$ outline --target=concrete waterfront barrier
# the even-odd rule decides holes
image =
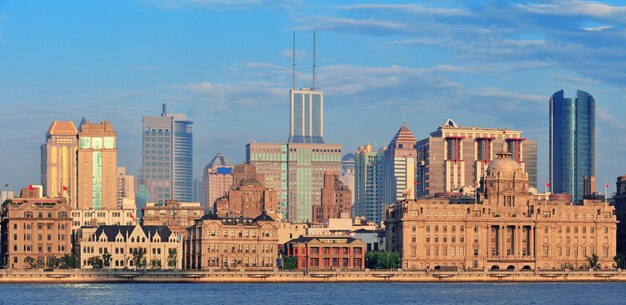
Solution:
[[[47,272],[39,270],[0,270],[0,283],[106,283],[125,282],[148,283],[153,282],[188,283],[267,283],[332,282],[336,283],[347,282],[437,282],[441,283],[450,282],[545,282],[552,281],[575,282],[626,282],[626,274],[620,270],[592,271],[565,271],[561,270],[541,271],[428,271],[390,270],[310,270],[306,271],[298,270],[243,270],[227,271],[213,270],[209,271],[193,270],[185,270],[173,271],[157,270],[135,271],[58,269]]]

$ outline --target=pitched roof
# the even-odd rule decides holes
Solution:
[[[233,166],[229,159],[223,154],[221,153],[217,153],[213,159],[211,160],[207,166],[208,168],[225,167],[231,167]]]
[[[73,122],[71,121],[58,121],[54,120],[51,124],[47,132],[48,135],[77,135],[78,131]]]
[[[417,140],[415,137],[405,124],[403,123],[402,125],[392,140],[389,145],[391,147],[395,147],[397,142],[416,142]]]
[[[327,239],[334,239],[332,240],[341,239],[345,239],[347,243],[351,243],[356,241],[360,241],[360,239],[349,236],[334,235],[322,236],[304,236],[302,235],[297,238],[291,240],[287,242],[290,243],[307,243],[313,241],[319,241]]]
[[[132,233],[136,226],[130,225],[100,225],[96,231],[96,236],[99,237],[103,232],[107,237],[107,242],[113,242],[118,233],[125,237]],[[172,233],[170,229],[166,226],[143,226],[139,225],[142,230],[146,236],[154,236],[157,232],[161,239],[162,242],[166,242]]]

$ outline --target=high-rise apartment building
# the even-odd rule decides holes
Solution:
[[[323,137],[324,131],[323,124],[324,120],[323,107],[324,102],[322,90],[311,88],[302,88],[300,89],[294,89],[290,90],[290,126],[289,143],[324,143]]]
[[[428,137],[417,142],[416,146],[417,158],[415,187],[417,197],[432,197],[437,193],[458,191],[463,187],[475,188],[479,183],[483,173],[496,156],[494,150],[506,143],[514,161],[518,162],[522,168],[528,173],[530,186],[537,188],[537,146],[535,140],[528,140],[521,137],[521,131],[510,130],[502,128],[460,127],[453,120],[449,119]]]
[[[352,214],[354,216],[364,216],[369,220],[378,223],[382,220],[385,212],[382,204],[382,163],[384,152],[383,150],[375,151],[372,145],[368,144],[358,148],[355,158],[355,177],[354,190],[355,196]]]
[[[143,117],[143,139],[142,182],[150,192],[154,202],[162,203],[167,199],[175,199],[186,202],[192,202],[193,153],[192,149],[193,145],[192,124],[183,114],[168,114],[164,103],[161,116],[156,117],[150,116]]]
[[[113,129],[112,125],[107,121],[99,123],[91,123],[83,119],[80,125],[80,129],[78,135],[79,147],[77,151],[77,206],[72,208],[81,210],[88,209],[93,209],[97,210],[104,209],[112,210],[118,208],[117,153],[116,133]]]
[[[77,183],[77,170],[76,157],[78,146],[78,131],[72,121],[53,121],[48,129],[45,142],[41,147],[41,183],[44,188],[44,194],[51,198],[66,198],[68,205],[72,207],[76,206],[77,191],[76,187]]]
[[[117,206],[119,210],[126,206],[135,206],[135,202],[136,198],[134,176],[126,174],[126,167],[117,167],[117,179],[118,187]]]
[[[324,173],[324,184],[321,190],[321,204],[314,206],[314,211],[313,222],[320,224],[328,224],[329,219],[334,218],[344,218],[351,219],[351,214],[352,202],[351,191],[348,186],[344,185],[341,180],[339,172],[328,171]]]
[[[283,215],[283,219],[288,219],[288,196],[289,192],[288,187],[287,148],[287,144],[269,143],[262,143],[252,142],[246,145],[246,163],[250,164],[255,166],[257,172],[263,174],[263,185],[268,188],[276,190],[278,198],[278,211]]]
[[[582,199],[584,190],[584,176],[595,176],[596,165],[595,160],[596,151],[595,116],[595,99],[588,93],[577,89],[576,98],[566,98],[562,89],[551,96],[549,105],[550,119],[550,169],[549,173],[552,193],[565,193],[572,194],[576,203]]]
[[[209,163],[204,169],[203,178],[204,198],[203,205],[206,210],[210,210],[217,199],[227,194],[233,183],[233,166],[229,159],[223,153],[218,153]]]
[[[352,201],[351,205],[353,205],[355,197],[355,153],[350,153],[343,156],[342,161],[342,165],[341,180],[343,184],[351,190],[351,197]]]

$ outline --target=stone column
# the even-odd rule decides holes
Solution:
[[[535,237],[534,226],[531,225],[529,228],[530,241],[529,246],[530,249],[529,254],[531,257],[535,258],[534,249]]]
[[[521,243],[522,237],[522,229],[521,225],[516,225],[515,230],[516,231],[515,240],[516,247],[515,248],[515,253],[517,257],[521,257],[522,255],[522,241]]]
[[[486,241],[487,248],[486,246],[487,250],[486,257],[490,257],[491,255],[491,241],[490,237],[491,233],[491,225],[487,225],[487,232],[486,237],[487,235],[487,243]]]
[[[500,225],[499,242],[500,249],[500,253],[499,254],[501,258],[506,256],[505,241],[505,227],[504,225]]]

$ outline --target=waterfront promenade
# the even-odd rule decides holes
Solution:
[[[431,282],[592,282],[605,281],[626,282],[626,272],[619,270],[586,271],[427,271],[378,270],[346,271],[339,270],[329,271],[312,271],[308,272],[279,270],[255,271],[196,271],[192,270],[176,271],[150,271],[80,270],[67,270],[60,269],[52,271],[32,270],[0,270],[0,283],[117,283],[121,282],[154,283],[256,283],[340,282],[402,282],[406,283]]]

